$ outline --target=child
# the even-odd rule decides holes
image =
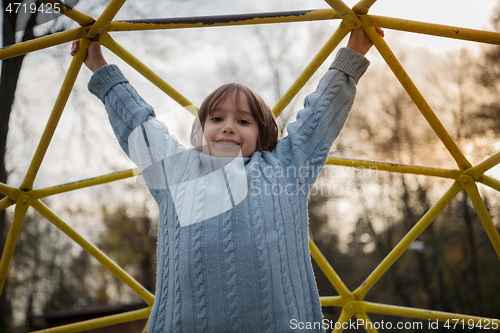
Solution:
[[[156,120],[153,109],[145,103],[115,65],[107,65],[97,43],[91,43],[85,63],[94,73],[89,83],[89,90],[103,101],[115,134],[122,148],[138,166],[159,206],[157,281],[155,299],[149,321],[148,332],[286,332],[309,326],[313,332],[323,332],[321,306],[309,255],[307,201],[309,191],[325,162],[331,146],[348,116],[355,94],[355,85],[369,65],[364,55],[372,45],[362,29],[352,31],[347,48],[341,49],[315,92],[306,98],[304,109],[298,113],[296,122],[288,125],[288,135],[278,140],[277,126],[270,109],[255,92],[241,85],[227,84],[218,89],[203,102],[194,125],[191,140],[195,148],[184,148],[168,132],[164,124]],[[79,47],[76,40],[71,51],[74,56]]]

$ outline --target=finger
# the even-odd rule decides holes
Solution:
[[[79,49],[79,40],[75,41],[73,41],[72,44],[71,51],[70,53],[73,57]]]

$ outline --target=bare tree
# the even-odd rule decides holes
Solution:
[[[7,138],[9,127],[9,120],[11,113],[20,72],[23,61],[25,56],[23,55],[1,61],[2,65],[0,81],[0,182],[7,183],[8,173],[6,169],[5,159],[7,144]],[[14,6],[14,1],[2,0],[3,15],[2,44],[5,46],[16,44],[16,27],[18,16],[16,12],[8,11],[8,6]],[[8,288],[8,280],[4,286],[4,291],[0,296],[0,331],[7,332],[11,330],[11,308],[9,296],[7,292]],[[35,14],[31,15],[23,31],[21,41],[31,40],[35,37],[33,29],[36,24],[37,11]],[[7,227],[5,210],[0,213],[0,248],[3,253],[7,235]],[[0,199],[4,197],[0,193]]]

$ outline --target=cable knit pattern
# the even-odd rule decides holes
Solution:
[[[174,304],[173,313],[172,328],[173,326],[172,332],[181,332],[182,327],[181,318],[181,296],[179,268],[179,257],[180,235],[180,223],[178,219],[176,219],[174,227],[175,236],[174,237],[174,265],[173,269],[175,277],[174,286]]]
[[[293,208],[293,218],[296,234],[299,237],[296,237],[296,251],[299,263],[306,264],[307,260],[309,257],[304,254],[309,252],[308,242],[307,244],[307,251],[305,250],[306,246],[304,238],[300,237],[302,224],[301,216],[300,211],[300,202],[295,200],[290,204]],[[309,307],[311,304],[310,296],[308,279],[305,271],[300,270],[301,281],[305,307]]]
[[[250,193],[251,209],[252,216],[251,219],[253,238],[255,242],[255,249],[254,249],[257,261],[258,292],[260,312],[261,328],[260,332],[271,332],[272,314],[271,316],[272,304],[272,299],[270,290],[271,286],[271,282],[269,279],[268,255],[267,246],[265,243],[265,234],[263,217],[261,213],[261,209],[257,193]]]
[[[164,258],[163,267],[157,271],[157,279],[163,283],[157,286],[157,290],[161,290],[161,294],[155,296],[168,299],[169,281],[169,240],[168,242],[169,233],[168,232],[169,228],[164,228],[164,241],[161,245],[164,250],[163,254]],[[151,327],[152,325],[150,324],[148,329],[155,332],[163,332],[165,323],[164,316],[158,316],[159,320],[155,323],[156,325],[155,327]],[[158,309],[154,312],[151,313],[156,317],[156,312],[161,314],[165,313],[166,306],[166,302],[161,303],[157,303]],[[160,274],[161,271],[164,274]],[[167,223],[165,220],[165,224]]]
[[[180,247],[180,222],[176,214],[176,218],[174,226],[174,276],[174,301],[172,321],[172,327],[171,331],[176,333],[181,332],[182,327],[181,318],[181,292],[180,269],[179,265]],[[176,190],[180,191],[180,194],[175,193],[175,197],[183,198],[176,207],[177,209],[181,210],[185,200],[189,200],[192,198],[186,198],[185,194],[187,185],[185,182]],[[182,173],[187,176],[182,178],[190,179],[190,176],[194,169],[184,169]],[[200,267],[195,267],[195,269]],[[196,277],[196,271],[195,274]]]
[[[309,253],[308,238],[307,197],[311,186],[324,164],[331,146],[347,117],[355,95],[356,83],[368,66],[367,59],[351,50],[341,49],[328,71],[319,83],[316,91],[307,97],[296,121],[287,127],[288,135],[280,139],[275,149],[269,152],[256,152],[251,156],[226,165],[225,159],[209,156],[193,148],[182,147],[169,133],[165,125],[156,119],[154,111],[139,95],[115,65],[104,66],[95,72],[89,83],[89,90],[104,102],[112,128],[121,147],[138,165],[160,209],[157,280],[156,295],[148,326],[148,333],[181,332],[227,333],[240,332],[270,332],[277,333],[293,331],[292,322],[315,322],[322,326],[321,308]],[[323,328],[311,330],[321,333]]]
[[[204,277],[204,268],[202,262],[202,254],[203,250],[202,245],[202,229],[204,225],[203,223],[197,223],[194,225],[193,248],[194,255],[193,259],[194,273],[195,297],[195,302],[197,310],[196,321],[196,332],[207,332],[208,322],[206,304]],[[206,191],[208,178],[201,178],[200,190],[196,199],[195,221],[200,221],[205,203],[205,193]]]
[[[281,209],[280,196],[277,195],[272,197],[274,206],[275,220],[275,229],[278,239],[278,244],[280,268],[282,282],[283,288],[283,292],[285,299],[288,318],[298,318],[297,313],[297,306],[296,302],[297,300],[294,294],[290,279],[291,279],[288,263],[284,226],[284,222]],[[280,185],[275,177],[273,177],[273,188],[282,188],[281,183]]]
[[[226,295],[226,303],[228,318],[228,327],[231,332],[242,332],[241,313],[238,304],[238,277],[235,259],[235,241],[233,224],[234,224],[231,211],[223,213],[223,258],[223,267],[227,282]]]
[[[235,244],[238,240],[235,234],[234,224],[233,210],[230,210],[223,213],[222,218],[222,241],[221,256],[223,264],[222,268],[224,272],[225,281],[227,281],[225,290],[227,321],[227,326],[230,332],[243,332],[240,307],[238,303],[242,301],[242,300],[238,298],[238,291],[241,287],[238,286],[238,282],[239,278],[237,272],[237,268],[235,248]],[[235,177],[230,168],[224,168],[228,184],[234,183]]]

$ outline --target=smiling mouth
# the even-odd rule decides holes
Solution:
[[[239,144],[235,142],[221,141],[216,141],[215,143],[219,144],[230,145],[234,145],[238,146]]]

